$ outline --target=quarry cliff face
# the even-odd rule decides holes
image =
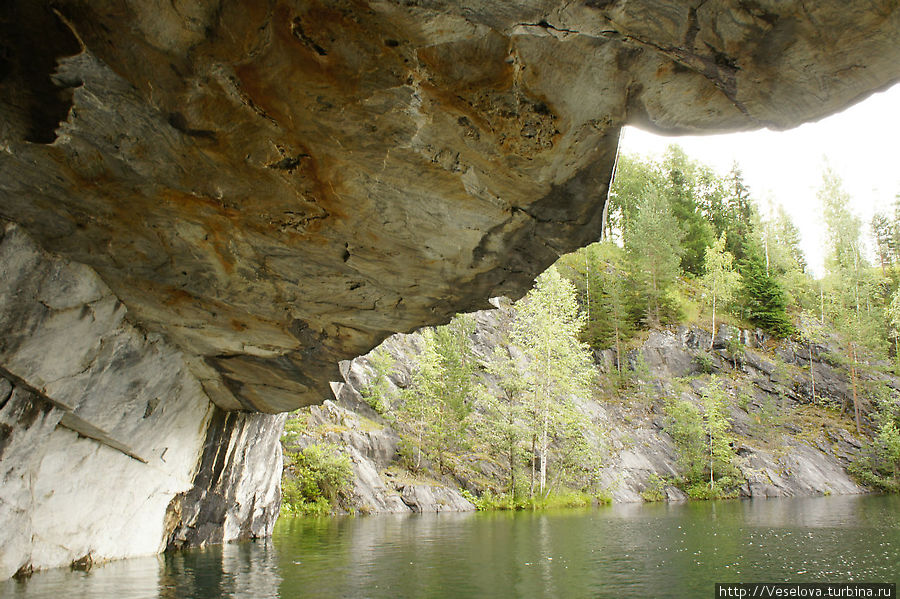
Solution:
[[[209,2],[125,0],[9,0],[0,7],[0,219],[2,223],[0,374],[1,578],[23,569],[148,553],[164,548],[267,534],[276,511],[278,463],[279,412],[324,400],[330,380],[339,380],[337,361],[363,354],[391,333],[447,321],[452,313],[484,307],[492,295],[519,297],[559,254],[598,238],[621,127],[628,122],[671,133],[790,127],[838,110],[900,79],[900,7],[888,0],[848,8],[845,2],[726,0],[666,3],[651,0],[515,1],[218,0]]]
[[[322,400],[339,361],[366,352],[390,333],[444,321],[454,312],[479,308],[492,295],[518,296],[557,255],[598,237],[621,125],[632,123],[671,133],[789,127],[833,112],[900,78],[900,9],[887,0],[849,9],[845,2],[828,2],[482,1],[149,2],[133,0],[36,2],[20,0],[4,7],[0,104],[0,216],[19,223],[46,249],[92,267],[129,309],[129,317],[182,349],[206,393],[225,410],[277,412]]]

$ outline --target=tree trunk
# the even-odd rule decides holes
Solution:
[[[515,498],[515,482],[515,451],[514,440],[510,445],[508,456],[509,465],[510,471],[510,475],[508,491],[509,495],[513,498]]]
[[[615,325],[615,335],[616,357],[616,363],[617,373],[621,376],[620,352],[621,354],[620,345],[620,341],[618,319]]]
[[[529,496],[533,498],[534,494],[535,481],[536,467],[535,460],[536,462],[536,435],[532,434],[531,453],[531,468],[530,483]]]
[[[820,324],[824,324],[825,321],[824,316],[824,292],[823,288],[820,282]]]
[[[851,357],[852,361],[851,372],[852,387],[853,393],[853,401],[855,416],[856,427],[857,433],[861,433],[860,412],[858,400],[857,385],[856,356],[857,357],[855,346],[851,346]]]
[[[716,297],[714,293],[713,297],[712,310],[712,326],[710,347],[709,350],[712,351],[715,342],[716,332]]]
[[[813,346],[811,338],[809,344],[809,352],[810,374],[812,394],[812,400],[815,405],[817,402],[816,400],[815,383],[813,365]]]
[[[548,440],[549,414],[548,415],[549,407],[545,412],[541,439],[540,466],[540,493],[543,497],[546,484],[546,464],[547,460]]]

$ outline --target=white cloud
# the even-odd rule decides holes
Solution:
[[[885,92],[876,94],[836,115],[783,132],[764,130],[740,133],[704,136],[662,137],[629,126],[623,133],[621,151],[649,155],[660,156],[668,144],[677,143],[692,157],[711,166],[722,174],[727,173],[735,161],[740,164],[749,187],[763,209],[768,197],[783,205],[801,231],[804,251],[813,271],[822,273],[824,230],[820,207],[815,195],[820,184],[825,161],[839,174],[852,198],[855,212],[862,220],[868,235],[868,225],[875,210],[892,211],[893,199],[900,190],[900,121],[896,114],[900,103],[900,84]]]

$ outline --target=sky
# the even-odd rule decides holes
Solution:
[[[804,253],[815,276],[823,274],[824,244],[824,223],[816,192],[821,183],[826,161],[841,178],[852,199],[853,212],[862,219],[865,236],[870,237],[870,220],[876,210],[892,214],[894,198],[900,191],[900,84],[884,92],[875,94],[838,114],[785,131],[763,130],[723,135],[662,137],[629,126],[623,131],[620,152],[660,157],[669,144],[678,143],[690,157],[708,165],[721,174],[727,174],[735,160],[741,166],[745,181],[765,215],[770,199],[775,205],[781,204],[801,231]]]

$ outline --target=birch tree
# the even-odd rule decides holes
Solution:
[[[520,374],[522,387],[525,391],[525,412],[531,434],[531,494],[537,489],[542,496],[548,491],[547,478],[548,463],[553,459],[553,441],[565,436],[569,428],[579,425],[572,422],[570,406],[575,396],[585,397],[590,393],[593,370],[589,350],[578,338],[584,322],[583,316],[578,309],[575,287],[552,267],[537,278],[535,287],[518,306],[511,332],[511,342],[523,352],[523,363],[528,365]]]
[[[726,240],[726,235],[724,232],[712,245],[706,248],[704,259],[705,273],[701,279],[701,284],[706,293],[705,299],[712,307],[712,321],[710,349],[713,347],[716,334],[716,321],[717,307],[732,301],[741,284],[740,274],[734,270],[733,263],[734,259],[732,254],[725,250]]]

